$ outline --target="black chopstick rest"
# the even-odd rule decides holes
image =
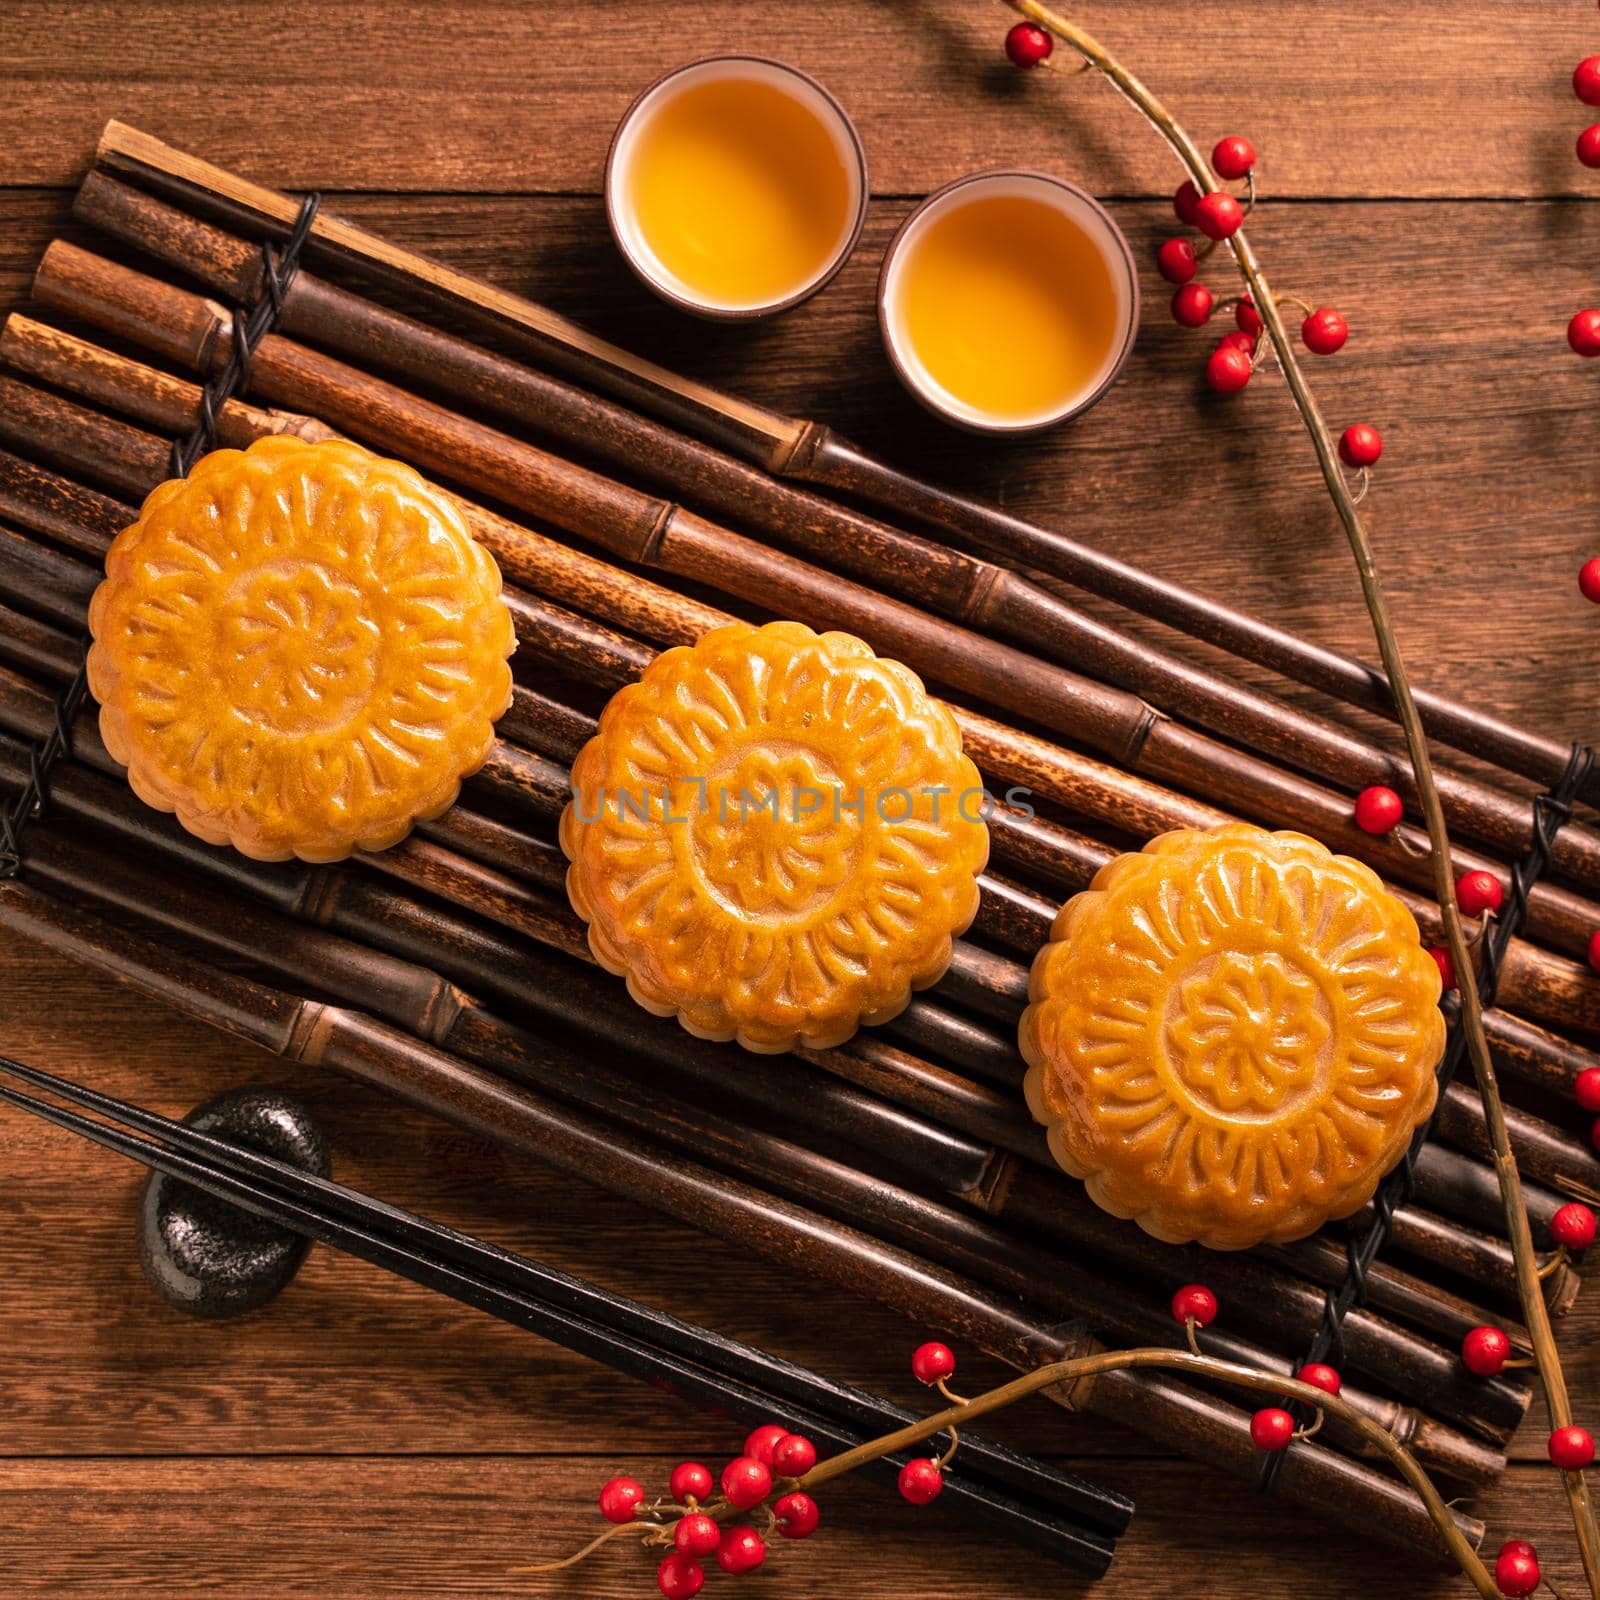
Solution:
[[[242,1209],[177,1178],[153,1171],[141,1194],[138,1222],[139,1253],[144,1272],[157,1293],[173,1307],[198,1318],[223,1319],[261,1308],[277,1296],[296,1275],[311,1243],[305,1236]],[[184,1119],[186,1125],[228,1139],[322,1178],[331,1174],[328,1146],[322,1131],[303,1105],[278,1091],[249,1086],[222,1094],[200,1105]]]

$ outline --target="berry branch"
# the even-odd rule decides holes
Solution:
[[[1315,1417],[1302,1428],[1282,1406],[1264,1407],[1251,1418],[1251,1439],[1262,1451],[1277,1452],[1320,1431],[1326,1413],[1356,1432],[1394,1467],[1420,1498],[1449,1552],[1485,1600],[1531,1595],[1543,1580],[1533,1545],[1513,1540],[1502,1547],[1492,1574],[1459,1528],[1425,1471],[1394,1435],[1342,1398],[1340,1374],[1327,1364],[1309,1363],[1292,1378],[1205,1355],[1196,1334],[1218,1316],[1218,1299],[1205,1285],[1189,1284],[1179,1289],[1170,1303],[1174,1320],[1183,1326],[1189,1349],[1150,1347],[1101,1352],[1040,1366],[974,1398],[960,1397],[947,1387],[956,1365],[952,1352],[940,1342],[925,1343],[912,1354],[912,1373],[950,1402],[942,1411],[820,1462],[810,1441],[775,1422],[756,1428],[717,1479],[699,1462],[681,1462],[671,1474],[667,1496],[652,1501],[637,1479],[613,1477],[600,1489],[599,1508],[610,1527],[566,1559],[513,1570],[545,1574],[575,1565],[611,1542],[631,1536],[647,1551],[666,1549],[657,1569],[657,1587],[666,1600],[692,1600],[704,1587],[706,1556],[727,1574],[745,1574],[764,1564],[770,1534],[804,1540],[820,1525],[820,1511],[812,1492],[882,1457],[896,1455],[947,1432],[951,1443],[942,1456],[910,1459],[899,1472],[898,1491],[912,1505],[925,1506],[937,1498],[958,1444],[956,1428],[1047,1388],[1129,1368],[1162,1368],[1309,1405]],[[766,1535],[736,1518],[761,1516]],[[1499,1371],[1510,1348],[1508,1340],[1498,1362],[1483,1370]]]
[[[1243,207],[1220,187],[1193,141],[1150,90],[1088,33],[1036,0],[1006,0],[1027,18],[1023,53],[1047,60],[1058,38],[1117,88],[1163,137],[1189,174],[1173,202],[1181,218],[1188,212],[1208,238],[1225,240],[1311,440],[1324,481],[1346,534],[1406,744],[1431,851],[1434,885],[1460,1002],[1460,1019],[1483,1106],[1517,1274],[1519,1295],[1553,1426],[1548,1453],[1562,1471],[1590,1595],[1600,1600],[1600,1533],[1583,1471],[1594,1453],[1588,1433],[1573,1425],[1570,1401],[1539,1280],[1537,1259],[1492,1059],[1485,1039],[1474,962],[1462,918],[1497,906],[1502,888],[1490,874],[1467,874],[1459,887],[1453,883],[1450,843],[1423,728],[1358,503],[1341,467],[1341,457],[1364,470],[1382,451],[1374,429],[1335,443],[1302,370],[1275,297],[1243,228]],[[1209,359],[1207,375],[1213,387],[1228,392],[1247,383],[1254,365],[1241,349],[1223,345]],[[1301,330],[1313,352],[1343,344],[1343,318],[1314,311]],[[1584,103],[1600,103],[1600,56],[1581,64],[1573,84]],[[1217,147],[1222,176],[1254,152],[1243,139],[1228,139]],[[1593,351],[1574,337],[1573,348],[1600,355],[1600,312],[1584,312],[1576,319],[1593,318]],[[1569,1449],[1576,1434],[1585,1442],[1582,1449]],[[1494,888],[1473,882],[1487,876]]]

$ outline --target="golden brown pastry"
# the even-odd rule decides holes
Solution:
[[[494,560],[471,538],[454,503],[405,465],[373,456],[353,444],[268,437],[244,451],[217,450],[148,495],[137,521],[115,538],[90,609],[89,685],[100,705],[101,736],[140,797],[210,843],[229,843],[254,858],[323,861],[395,844],[413,824],[445,810],[491,748],[494,721],[509,703],[514,635]]]
[[[1363,1206],[1433,1108],[1444,1033],[1438,968],[1420,944],[1415,920],[1369,868],[1302,835],[1240,825],[1170,833],[1108,864],[1061,912],[1034,964],[1020,1038],[1030,1110],[1047,1127],[1051,1152],[1102,1207],[1162,1239],[1232,1249],[1298,1238]]]
[[[913,990],[937,982],[978,906],[977,876],[988,855],[979,776],[962,749],[954,720],[905,666],[877,658],[859,638],[779,622],[718,628],[692,646],[669,650],[611,700],[573,769],[574,796],[560,823],[572,905],[587,922],[590,947],[600,964],[623,976],[637,1002],[705,1038],[737,1040],[757,1052],[837,1045],[863,1023],[885,1022],[905,1007]]]

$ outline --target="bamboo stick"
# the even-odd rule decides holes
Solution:
[[[987,771],[1086,812],[1092,819],[1146,835],[1171,827],[1205,827],[1226,819],[1226,813],[1182,798],[1147,782],[957,708],[967,747]],[[0,433],[81,460],[112,462],[136,494],[162,471],[160,441],[32,390],[25,404],[8,414],[0,408]],[[569,671],[568,651],[584,653],[584,675],[613,687],[637,674],[650,657],[618,634],[553,606],[510,591],[519,615],[519,639]],[[1503,969],[1505,998],[1544,1021],[1568,1022],[1600,1032],[1600,987],[1578,961],[1530,957],[1528,945],[1515,941]],[[1023,820],[1001,807],[992,818],[997,855],[1066,893],[1076,888],[1110,855],[1041,819]],[[1530,898],[1530,931],[1556,937],[1569,950],[1584,949],[1600,911],[1565,890],[1541,883]],[[581,597],[593,602],[605,591],[633,595],[642,581],[592,562]],[[662,589],[650,595],[653,610],[675,616],[685,633],[701,624],[704,610],[673,611],[680,598]],[[522,532],[480,511],[474,524],[503,560],[508,553],[503,534]],[[1442,921],[1427,903],[1401,890],[1400,894],[1431,937],[1437,937]],[[1394,848],[1387,859],[1413,877],[1427,877],[1426,864]],[[518,788],[519,773],[503,771],[493,760],[484,781],[503,778],[512,793]],[[1286,819],[1270,808],[1266,820],[1300,822],[1292,810]],[[1461,852],[1459,861],[1494,865]]]
[[[1069,754],[973,714],[958,712],[968,746],[991,770],[997,765],[1019,781],[1060,797],[1069,793],[1099,821],[1112,818],[1139,835],[1171,826],[1203,826],[1226,819],[1224,813],[1182,802],[1142,780]],[[1000,806],[991,820],[997,856],[1019,865],[1060,893],[1075,892],[1117,852],[1038,817],[1024,822]],[[1541,1018],[1600,1028],[1600,997],[1582,968],[1513,939],[1504,968],[1502,998]],[[538,628],[527,638],[584,679],[610,684],[628,681],[651,659],[648,649],[558,607],[547,607]],[[555,799],[554,778],[500,744],[477,782],[514,797],[537,797],[548,811]],[[71,498],[71,485],[26,462],[22,474],[10,474],[10,458],[0,451],[0,490],[9,494],[15,511],[27,517],[36,498],[46,510]],[[76,438],[82,409],[50,396],[41,396],[36,416],[48,425],[28,434],[29,443],[47,451]],[[134,493],[162,473],[160,442],[123,427],[143,444],[120,443],[113,453],[144,458]],[[1398,889],[1428,938],[1436,935],[1439,914],[1429,903]],[[84,509],[114,527],[126,519],[127,507],[102,500]],[[565,749],[581,729],[569,709],[560,734]],[[530,715],[534,725],[548,726],[552,714],[548,702]],[[1511,1063],[1521,1065],[1534,1031]],[[12,420],[0,409],[0,432]],[[101,418],[93,427],[122,426]]]
[[[383,869],[470,906],[480,897],[494,904],[509,924],[536,933],[546,926],[544,914],[517,883],[507,882],[493,869],[505,865],[506,834],[486,819],[453,811],[418,826],[422,838],[457,848],[458,856],[439,856],[414,836],[383,856]],[[501,741],[494,746],[484,768],[468,783],[469,791],[495,794],[548,821],[559,816],[569,793],[568,769]],[[1015,997],[1025,990],[1025,976],[990,954],[959,940],[939,987],[944,994],[987,1015],[1010,1019]],[[980,874],[980,907],[973,931],[1029,953],[1046,937],[1056,908],[1019,886],[997,881]],[[36,588],[49,589],[58,567],[71,561],[18,538],[16,560],[10,568],[0,561],[0,591],[26,595]],[[537,734],[558,722],[557,736],[563,743],[592,720],[518,685],[513,688],[512,717]],[[913,1001],[913,1015],[902,1024],[918,1040],[938,1039],[941,1029],[951,1033],[967,1059],[987,1060],[993,1073],[993,1050],[986,1039],[969,1040],[971,1027],[932,1005],[924,1017]],[[514,876],[564,894],[564,866],[555,850],[539,853],[525,837],[514,852]],[[635,645],[618,634],[595,639],[583,627],[586,672],[632,676],[641,663],[630,653],[626,674],[615,667],[619,651],[635,652]],[[56,633],[47,640],[61,652],[51,666],[63,677],[75,669],[79,646]],[[561,629],[567,637],[575,619],[558,620],[553,611],[542,621],[541,639]],[[81,629],[86,602],[81,595],[63,610]],[[61,587],[75,594],[94,578],[82,569]],[[43,556],[40,583],[33,582],[27,561]],[[581,930],[570,930],[568,943],[582,944]]]
[[[569,1025],[596,1030],[617,1048],[683,1070],[685,1055],[696,1073],[736,1100],[750,1095],[746,1065],[628,1007],[616,1015],[603,979],[573,970],[566,979],[545,979],[527,951],[441,912],[409,907],[343,871],[232,862],[228,882],[298,916],[313,908],[319,921],[413,961],[440,969],[468,988],[487,984],[490,996],[548,1012]],[[212,874],[228,853],[208,849],[138,804],[128,791],[70,768],[60,778],[55,801],[69,817],[107,827],[141,848],[205,874]],[[1088,1215],[1090,1230],[1075,1241],[1118,1251],[1131,1231],[1100,1215],[1052,1170],[1056,1213]],[[936,1179],[957,1192],[983,1195],[990,1214],[1005,1216],[1017,1181],[987,1165],[977,1169],[966,1188]],[[1166,1282],[1196,1274],[1197,1264],[1138,1236],[1134,1241]],[[1432,1326],[1453,1342],[1484,1315],[1441,1296],[1432,1309],[1445,1315]],[[1387,1268],[1376,1268],[1369,1300],[1375,1309],[1416,1302],[1417,1292],[1403,1281],[1391,1284]],[[860,1042],[881,1066],[881,1050],[892,1051],[891,1068],[927,1076],[939,1071],[865,1037]],[[172,893],[156,913],[204,929],[205,919]],[[0,779],[18,783],[26,771],[20,753],[0,739]],[[1299,1297],[1295,1336],[1305,1338],[1320,1311],[1320,1299]],[[837,1064],[854,1059],[851,1045],[833,1052],[803,1052],[810,1062],[855,1076]],[[239,953],[271,945],[259,931],[232,927]],[[74,880],[93,894],[100,879],[115,887],[119,870],[110,865]],[[1341,1255],[1329,1245],[1317,1262],[1318,1281],[1333,1281]],[[146,880],[119,899],[132,910],[157,897]],[[1575,1293],[1576,1281],[1558,1262],[1551,1292]],[[1257,1294],[1260,1284],[1251,1279],[1248,1295],[1282,1311],[1283,1293]],[[901,1147],[894,1159],[909,1170],[930,1170]],[[1234,1299],[1226,1260],[1210,1269]],[[808,1102],[785,1086],[777,1108]],[[1027,1153],[1049,1168],[1034,1129]],[[947,1106],[931,1104],[921,1109],[949,1125]],[[1012,1121],[1030,1126],[1017,1100],[1007,1104]],[[421,1032],[412,1014],[381,1013]],[[318,973],[335,973],[337,965],[325,957],[313,963]],[[1509,1283],[1510,1263],[1498,1263],[1501,1286]],[[948,1173],[948,1157],[940,1155],[932,1171]],[[715,1077],[732,1071],[731,1085]],[[853,1121],[840,1115],[842,1133]]]
[[[492,1068],[519,1065],[520,1037],[503,1029],[472,999],[428,969],[376,955],[372,949],[227,902],[192,883],[175,883],[134,864],[73,843],[46,829],[30,857],[30,878],[159,923],[231,956],[255,961],[297,990],[314,976],[317,987]],[[837,1201],[820,1201],[815,1170],[793,1149],[766,1141],[760,1133],[707,1110],[683,1105],[680,1097],[640,1096],[633,1074],[604,1063],[587,1065],[583,1079],[542,1077],[538,1085],[603,1114],[621,1115],[638,1127],[765,1182],[777,1181],[789,1197],[841,1214]],[[732,1100],[789,1116],[814,1090],[792,1080],[755,1089],[731,1052],[695,1048],[669,1049],[668,1061],[687,1053],[704,1087],[725,1101],[733,1079]],[[1494,1454],[1434,1426],[1436,1465],[1493,1471]],[[1281,1288],[1258,1269],[1225,1290],[1230,1299],[1256,1295],[1273,1310],[1256,1325],[1281,1333]],[[1194,1275],[1186,1260],[1144,1240],[1162,1283]],[[1321,1296],[1291,1281],[1287,1293],[1298,1298],[1301,1319],[1315,1323]],[[1261,1349],[1242,1344],[1228,1355],[1257,1365],[1270,1360]],[[1057,1189],[1070,1201],[1073,1192],[1039,1174],[1034,1191]],[[591,992],[588,1009],[574,1005],[587,1024],[601,998]],[[1129,1230],[1100,1215],[1100,1226],[1114,1237]],[[1404,1419],[1409,1436],[1418,1436],[1418,1415]],[[1462,1384],[1466,1397],[1487,1398],[1476,1385]],[[318,896],[325,905],[343,896],[323,889]],[[645,1050],[661,1059],[647,1028]],[[834,1118],[826,1115],[809,1119],[828,1129]],[[933,1181],[950,1186],[937,1165]],[[1304,1338],[1304,1329],[1290,1328],[1290,1337]],[[1243,1257],[1227,1264],[1237,1273]],[[1369,1411],[1379,1403],[1362,1397]]]
[[[771,612],[797,615],[816,626],[852,628],[936,681],[1084,743],[1123,766],[1190,788],[1221,792],[1245,810],[1305,829],[1417,887],[1432,881],[1427,861],[1406,851],[1394,837],[1376,841],[1355,827],[1347,798],[1162,716],[1134,696],[1057,667],[754,542],[690,513],[454,413],[276,335],[267,335],[253,355],[252,385],[276,403],[297,406],[368,442],[600,545],[616,557],[657,567]],[[206,372],[226,359],[232,327],[212,303],[57,240],[46,251],[34,283],[40,300]],[[1600,884],[1600,836],[1568,828],[1556,845],[1562,871]],[[1569,949],[1585,944],[1599,913],[1559,927]],[[1548,885],[1538,914],[1558,918]],[[103,474],[122,466],[98,447]]]
[[[627,409],[301,271],[286,294],[276,330],[513,421],[702,506],[735,526],[751,527],[855,577],[987,634],[998,634],[1060,664],[1081,666],[1124,689],[1147,696],[1165,711],[1348,789],[1384,783],[1415,800],[1409,765],[1342,727],[1217,675],[1105,624],[1011,570],[910,534],[787,483]],[[74,215],[151,254],[231,300],[249,304],[261,276],[260,250],[99,172],[89,173],[74,203]],[[1528,801],[1455,773],[1439,772],[1439,787],[1451,824],[1503,851],[1524,853],[1532,839]],[[112,404],[121,381],[63,336],[29,323],[7,358],[32,375],[57,383],[64,364],[80,366],[75,392]],[[1404,829],[1396,844],[1417,843],[1417,829]],[[139,420],[160,427],[150,403]]]
[[[1097,816],[1116,816],[1137,832],[1223,819],[1223,812],[1176,811],[1148,783],[1066,754],[967,712],[962,719],[969,746],[991,762],[997,753],[1013,774],[1060,795],[1071,785]],[[1020,865],[1061,893],[1075,892],[1115,854],[1115,850],[1040,819],[1023,822],[1001,807],[992,820],[998,856]],[[560,608],[547,605],[528,639],[581,678],[611,684],[630,680],[650,659],[649,649]],[[1583,1002],[1596,998],[1588,977],[1578,966],[1514,939],[1508,951],[1502,990],[1506,1002],[1531,1010],[1538,1018],[1600,1025]],[[500,743],[476,784],[552,813],[563,790],[557,775]],[[0,455],[0,487],[8,487],[15,510],[27,516],[38,494],[46,509],[69,499],[71,486],[33,466],[14,480],[8,477],[8,459]],[[50,426],[28,438],[44,449],[76,438],[80,410],[50,396],[40,396],[39,418]],[[142,435],[146,442],[136,449],[123,442],[115,454],[144,456],[143,481],[150,482],[161,471],[159,442]],[[1430,903],[1399,890],[1428,937],[1436,936],[1439,916]],[[1541,1030],[1523,1030],[1509,1064],[1519,1071],[1536,1052]],[[559,735],[562,749],[592,724],[566,709]],[[62,556],[52,562],[61,593],[84,589],[86,577],[61,578]],[[553,714],[548,698],[527,716],[533,728],[549,727]],[[95,513],[113,524],[125,518],[128,509],[107,501]],[[962,1058],[969,1064],[989,1061],[980,1040]],[[31,571],[24,575],[23,591],[34,587]],[[529,703],[519,685],[515,705]],[[20,544],[14,550],[20,562],[29,556]],[[0,430],[8,424],[0,411]]]
[[[123,785],[107,786],[70,765],[59,770],[51,798],[68,815],[109,828],[144,850],[154,850],[293,914],[329,916],[340,898],[341,873],[293,864],[262,864],[211,848],[183,833],[169,818],[140,805]],[[648,1028],[644,1036],[629,1030],[652,1021],[635,1007],[615,1007],[614,993],[597,975],[521,990],[519,1003],[541,1005],[569,1023],[584,1019],[626,1049],[641,1050],[650,1037],[653,1056],[680,1073],[692,1072],[722,1095],[748,1103],[754,1095],[768,1111],[782,1111],[788,1103],[775,1078],[748,1072],[739,1056],[712,1051],[676,1028]],[[436,847],[418,847],[410,861],[396,864],[393,851],[360,858],[371,868],[411,887],[442,894],[452,903],[521,931],[540,946],[591,962],[581,927],[568,911],[532,896],[513,894],[507,879],[487,866],[476,869]],[[994,1155],[951,1129],[924,1124],[899,1110],[885,1124],[863,1122],[862,1098],[821,1079],[804,1091],[841,1135],[854,1129],[865,1150],[894,1151],[896,1161],[915,1166],[907,1138],[923,1139],[938,1156],[946,1185],[957,1193],[982,1192],[993,1180]],[[18,785],[28,769],[24,750],[0,737],[0,778]],[[77,742],[78,753],[110,776],[118,770],[92,735]],[[574,985],[594,1003],[576,1013],[571,999],[559,1000],[563,986]],[[0,711],[0,725],[17,727],[10,699]],[[812,1064],[826,1068],[834,1052],[809,1052]],[[523,947],[519,959],[525,967],[533,957]],[[918,1072],[931,1069],[907,1056]]]
[[[40,677],[61,678],[60,663],[73,657],[81,648],[78,641],[58,628],[5,606],[0,606],[0,660]]]
[[[1225,815],[1207,806],[1186,805],[1141,781],[1058,751],[969,712],[960,716],[974,754],[1004,777],[1089,806],[1096,819],[1151,832],[1174,826],[1209,826]],[[88,390],[103,403],[113,400],[173,431],[187,426],[199,394],[114,355],[14,315],[0,333],[0,354],[69,389]],[[163,445],[137,430],[121,429],[112,438],[110,422],[35,391],[1,426],[38,448],[59,449],[60,438],[89,434],[86,444],[65,452],[71,465],[94,458],[132,494],[145,494],[160,471]],[[586,653],[586,676],[599,669],[607,683],[625,682],[646,660],[620,639],[582,626],[564,611],[529,611],[536,602],[516,591],[523,645],[568,668],[567,650]],[[1004,813],[997,817],[1001,853],[1060,890],[1075,888],[1103,862],[1045,823]],[[1600,910],[1568,891],[1541,884],[1531,898],[1530,931],[1555,935],[1567,950],[1584,950]],[[567,573],[554,576],[557,595],[582,605],[600,605],[612,621],[638,622],[634,599],[639,580],[586,559],[581,582],[574,587]],[[648,622],[661,642],[673,642],[726,615],[676,606],[679,596],[653,591]],[[481,537],[520,574],[531,557],[520,530],[470,505],[467,511]],[[1334,843],[1350,843],[1349,819],[1341,812],[1324,820],[1336,829]],[[1417,866],[1391,841],[1386,863]],[[1462,870],[1496,863],[1461,853]],[[1078,872],[1068,878],[1052,869],[1063,855]],[[1307,821],[1290,806],[1289,822]],[[1269,793],[1270,819],[1281,819]],[[80,382],[81,373],[93,373],[93,385]],[[551,541],[535,542],[533,549],[546,551]],[[534,561],[541,583],[550,576]]]
[[[1074,539],[917,480],[872,457],[824,426],[779,414],[647,363],[528,300],[406,251],[323,210],[312,228],[308,257],[445,307],[498,336],[509,338],[543,366],[749,460],[769,472],[826,486],[915,519],[1003,562],[1039,566],[1078,585],[1357,705],[1393,718],[1393,703],[1383,673],[1105,555]],[[103,131],[96,164],[251,238],[283,238],[298,214],[298,203],[189,155],[114,120]],[[1547,786],[1560,779],[1570,752],[1561,742],[1533,735],[1435,693],[1416,694],[1431,735]],[[1600,772],[1586,793],[1600,798]]]
[[[959,1274],[930,1267],[897,1247],[677,1157],[667,1160],[632,1136],[492,1078],[439,1050],[358,1013],[304,1000],[209,967],[12,882],[0,886],[0,922],[284,1057],[339,1071],[576,1176],[645,1202],[728,1240],[805,1265],[841,1286],[883,1301],[1025,1367],[1060,1354],[1062,1335],[996,1304]],[[1432,1525],[1400,1485],[1312,1441],[1302,1441],[1285,1461],[1280,1493],[1415,1548],[1438,1548]],[[1090,1408],[1141,1425],[1229,1470],[1254,1469],[1245,1413],[1192,1391],[1180,1398],[1170,1385],[1150,1385],[1139,1371],[1096,1382],[1081,1399]],[[1092,1281],[1093,1302],[1108,1321],[1149,1314],[1109,1283]],[[1481,1524],[1462,1518],[1469,1539],[1481,1539]],[[529,1039],[529,1051],[546,1058],[556,1053]],[[985,1245],[974,1242],[973,1263],[982,1263]],[[1062,1278],[1089,1279],[1061,1265]]]
[[[733,619],[648,582],[587,558],[470,505],[462,506],[475,530],[513,574],[532,567],[564,599],[603,603],[609,618],[628,623],[646,622],[660,643],[684,639]],[[6,410],[8,379],[0,373],[0,435],[47,453],[75,471],[98,462],[100,478],[139,500],[166,472],[166,445],[160,440],[37,389]],[[520,648],[568,675],[577,668],[583,681],[614,689],[636,677],[653,657],[653,651],[614,629],[508,584],[504,594],[517,626]],[[997,857],[1061,892],[1079,885],[1103,853],[1050,821],[999,807],[992,821]],[[67,483],[52,484],[45,469],[0,451],[0,475],[16,513],[34,530],[50,536]],[[496,746],[475,782],[546,815],[558,805],[550,774],[522,759],[502,742]],[[134,515],[132,507],[99,494],[80,507],[96,531],[79,539],[98,554]],[[1042,908],[985,881],[985,925],[1001,929],[1026,916],[1037,929]],[[507,726],[548,720],[548,712],[517,686]],[[542,560],[550,549],[562,553],[552,566]]]
[[[0,517],[39,533],[67,549],[76,551],[97,562],[102,559],[110,537],[122,525],[127,508],[114,499],[47,470],[33,462],[0,449]]]

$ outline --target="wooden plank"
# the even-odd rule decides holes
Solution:
[[[261,181],[279,186],[485,192],[577,192],[597,189],[609,134],[634,94],[663,70],[701,54],[744,50],[780,56],[824,79],[859,122],[878,194],[921,193],[965,171],[1018,162],[1057,169],[1109,194],[1169,194],[1180,176],[1175,161],[1105,84],[1021,76],[1004,61],[1000,42],[1013,17],[989,0],[929,0],[910,8],[825,0],[801,6],[664,0],[650,6],[528,7],[511,1],[453,6],[414,0],[377,9],[356,0],[300,8],[292,26],[251,0],[207,5],[200,39],[192,8],[177,0],[116,7],[102,0],[13,0],[6,8],[0,81],[0,141],[8,184],[74,182],[105,119],[117,116]],[[1597,44],[1586,8],[1516,0],[1474,7],[1373,6],[1354,0],[1192,1],[1176,21],[1169,0],[1086,0],[1061,7],[1124,57],[1203,143],[1240,131],[1257,142],[1270,191],[1301,196],[1593,194],[1595,185],[1570,152],[1588,116],[1569,91],[1571,67]]]
[[[567,1555],[602,1525],[592,1503],[599,1484],[619,1470],[653,1485],[671,1468],[673,1453],[641,1454],[625,1447],[560,1458],[214,1458],[202,1461],[0,1461],[0,1511],[7,1529],[8,1594],[15,1596],[227,1594],[231,1600],[364,1600],[397,1592],[423,1600],[520,1594],[631,1600],[653,1591],[655,1557],[619,1542],[574,1571],[543,1577],[512,1575],[515,1567]],[[841,1595],[863,1600],[911,1595],[946,1600],[996,1593],[1022,1600],[1111,1593],[1123,1600],[1187,1600],[1191,1596],[1289,1595],[1344,1600],[1402,1594],[1415,1600],[1462,1595],[1461,1577],[1347,1537],[1328,1542],[1248,1487],[1221,1483],[1190,1465],[1128,1462],[1096,1467],[1142,1506],[1106,1583],[1094,1588],[1041,1557],[996,1546],[933,1507],[914,1510],[880,1487],[841,1487],[819,1496],[823,1525],[807,1543],[772,1540],[759,1592],[784,1596]],[[1548,1573],[1569,1594],[1582,1574],[1565,1547],[1563,1506],[1545,1471],[1525,1467],[1510,1472],[1492,1499],[1491,1550],[1509,1536],[1532,1538]]]

